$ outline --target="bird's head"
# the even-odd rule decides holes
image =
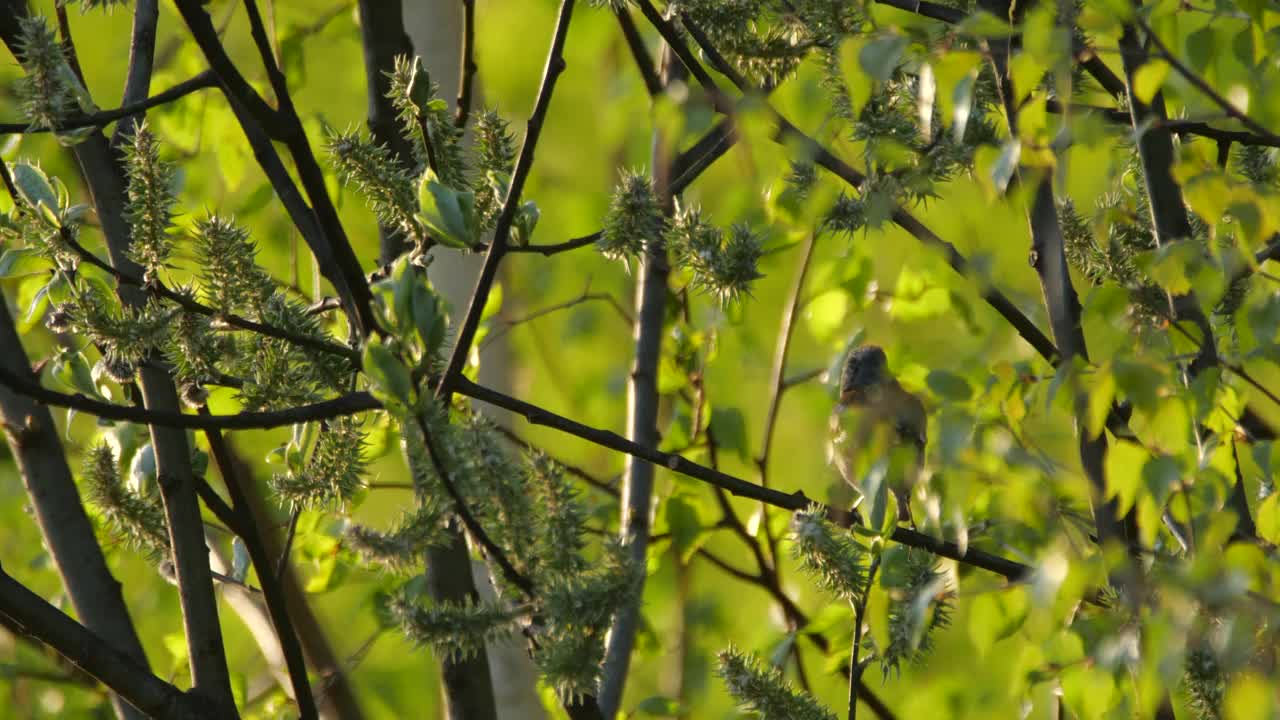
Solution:
[[[868,393],[880,387],[890,379],[885,353],[878,345],[864,345],[851,351],[844,365],[841,376],[840,397],[840,404],[846,406],[857,406],[866,404],[869,400]]]

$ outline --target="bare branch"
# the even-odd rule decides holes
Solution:
[[[171,103],[200,90],[216,86],[216,79],[212,72],[207,70],[158,94],[140,101],[128,103],[118,108],[70,119],[56,128],[34,127],[27,123],[0,123],[0,134],[30,134],[54,132],[58,133],[90,127],[103,127],[115,121],[135,116],[149,109]]]
[[[116,649],[22,585],[0,567],[0,612],[28,634],[51,647],[76,666],[118,693],[139,710],[153,717],[219,718],[216,708],[204,699],[181,691],[157,677],[133,658]]]

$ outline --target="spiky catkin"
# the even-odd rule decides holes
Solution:
[[[645,245],[662,237],[665,223],[654,189],[651,178],[642,170],[622,171],[620,180],[614,192],[597,247],[602,254],[611,259],[625,259],[637,257],[644,252]]]
[[[526,459],[527,477],[537,505],[541,510],[536,517],[542,573],[568,575],[581,571],[586,563],[581,554],[584,543],[586,512],[579,499],[577,490],[565,477],[563,470],[559,465],[542,453],[534,453]]]
[[[692,274],[694,287],[715,296],[723,303],[732,302],[749,293],[751,284],[761,276],[757,267],[763,252],[761,237],[747,224],[736,224],[726,233],[706,219],[698,206],[685,206],[678,211],[665,235],[676,266],[688,269]]]
[[[895,545],[882,555],[882,584],[888,588],[890,601],[888,619],[889,641],[882,654],[881,665],[886,677],[898,670],[903,662],[921,662],[933,647],[933,632],[949,626],[955,593],[948,588],[946,578],[937,565],[937,558],[927,551]]]
[[[792,531],[795,539],[794,553],[804,571],[812,577],[816,583],[828,592],[851,603],[859,603],[866,589],[867,569],[867,551],[846,531],[839,530],[826,521],[820,509],[811,509],[796,513],[792,521]]]
[[[1184,671],[1184,685],[1190,700],[1190,706],[1198,720],[1217,720],[1222,717],[1222,704],[1225,696],[1226,682],[1221,665],[1216,656],[1210,648],[1202,646],[1190,649],[1186,657]]]
[[[210,317],[198,313],[178,312],[175,317],[163,348],[165,358],[173,366],[175,379],[181,383],[205,384],[214,380],[220,375],[218,364],[233,349],[233,343],[227,335],[214,329]],[[180,288],[176,291],[194,300],[194,292],[188,288]]]
[[[510,132],[508,124],[496,111],[486,110],[478,114],[473,129],[475,141],[477,176],[474,183],[476,195],[476,212],[480,219],[480,229],[488,230],[493,228],[505,200],[507,180],[514,166],[517,150],[514,135]]]
[[[444,524],[445,510],[439,502],[429,501],[418,506],[414,511],[404,513],[392,531],[384,532],[362,525],[353,525],[346,531],[345,544],[358,554],[364,562],[394,572],[407,572],[420,566],[423,552],[428,548],[448,542]]]
[[[68,313],[67,326],[86,335],[101,349],[105,357],[130,366],[138,364],[153,351],[162,345],[169,331],[171,312],[156,300],[150,300],[141,308],[123,306],[115,296],[92,284],[84,283],[71,288],[71,299],[59,308]],[[119,380],[120,376],[113,374],[113,379]],[[132,376],[132,368],[126,374]]]
[[[330,420],[327,428],[322,429],[305,467],[299,472],[276,473],[270,483],[273,491],[296,508],[341,507],[349,503],[363,486],[367,462],[364,454],[365,437],[359,426],[359,421],[350,417]]]
[[[58,126],[63,118],[78,109],[78,103],[74,89],[68,78],[70,71],[63,48],[43,16],[34,15],[19,19],[19,34],[16,53],[22,58],[25,75],[15,83],[15,91],[24,114],[35,128],[52,128]]]
[[[399,230],[415,240],[421,241],[422,231],[414,215],[417,210],[416,175],[397,159],[389,148],[362,137],[355,131],[338,132],[331,131],[327,134],[326,146],[332,158],[334,166],[343,182],[353,185],[364,197],[368,205],[382,224]]]
[[[107,444],[101,442],[89,451],[84,472],[87,485],[89,503],[99,511],[111,535],[130,548],[143,553],[156,560],[169,554],[169,538],[164,515],[157,498],[143,496],[126,486],[119,475],[115,454]]]
[[[764,668],[758,659],[731,646],[718,654],[719,665],[718,672],[729,692],[743,709],[757,715],[763,720],[835,720],[835,716],[808,696],[799,692],[787,682],[778,668]]]
[[[177,169],[171,164],[161,160],[158,140],[145,123],[138,126],[124,148],[127,182],[127,197],[124,216],[130,227],[131,240],[129,247],[130,257],[144,268],[144,277],[149,280],[154,278],[167,261],[172,251],[172,241],[169,232],[176,196],[174,184]]]
[[[571,698],[593,692],[597,682],[605,647],[605,639],[614,614],[619,606],[636,592],[643,569],[632,562],[624,545],[611,543],[605,546],[601,557],[590,569],[570,575],[548,576],[542,586],[542,606],[545,630],[534,657],[547,683],[558,691],[562,698]]]
[[[438,656],[455,660],[471,657],[483,650],[485,642],[505,638],[511,634],[518,613],[489,603],[470,603],[463,605],[443,603],[426,608],[419,605],[406,593],[402,591],[391,595],[387,602],[387,610],[392,619],[399,625],[407,638],[416,644],[430,646]]]
[[[269,276],[255,262],[257,249],[246,230],[227,218],[213,215],[196,223],[194,231],[195,249],[201,271],[202,291],[207,301],[211,306],[227,312],[251,311],[255,315],[261,312],[266,300],[273,294],[274,286]]]
[[[388,77],[390,81],[387,95],[397,112],[404,136],[409,139],[420,168],[425,166],[434,157],[436,175],[441,183],[457,190],[469,189],[468,169],[461,143],[462,131],[454,126],[445,101],[439,97],[439,88],[416,57],[398,56]]]

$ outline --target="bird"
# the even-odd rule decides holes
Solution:
[[[879,447],[888,455],[888,486],[894,490],[899,505],[899,519],[910,522],[909,493],[922,469],[927,437],[927,411],[921,399],[903,388],[889,370],[886,356],[881,346],[863,345],[851,350],[842,367],[838,399],[832,414],[830,457],[847,483],[862,492],[857,460],[864,448]]]

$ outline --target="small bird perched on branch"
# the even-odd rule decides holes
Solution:
[[[846,482],[863,492],[856,467],[856,457],[878,431],[892,430],[892,435],[886,439],[891,460],[896,456],[903,461],[890,463],[888,482],[898,499],[900,519],[910,521],[909,506],[909,491],[921,469],[927,438],[927,416],[923,401],[902,387],[889,371],[885,353],[879,346],[865,345],[853,349],[846,360],[840,378],[839,399],[832,416],[831,457]],[[897,450],[904,447],[910,451],[905,455]]]

